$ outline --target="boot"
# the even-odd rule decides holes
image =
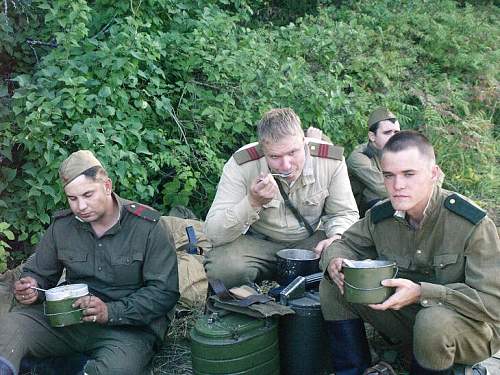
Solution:
[[[413,355],[411,366],[410,375],[453,375],[453,371],[452,368],[447,369],[443,370],[433,370],[427,369],[423,367],[419,364],[418,363],[414,356]]]
[[[363,321],[359,319],[351,319],[353,320],[326,321],[330,345],[330,355],[332,362],[333,370],[336,375],[361,375],[366,368],[370,365],[371,359],[368,343]]]
[[[14,375],[15,373],[15,371],[13,365],[6,359],[0,356],[0,375]]]

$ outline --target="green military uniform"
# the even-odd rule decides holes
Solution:
[[[85,372],[89,374],[140,374],[148,364],[153,352],[153,347],[163,339],[168,323],[166,315],[175,305],[179,297],[176,255],[172,237],[165,222],[161,220],[158,212],[139,204],[124,200],[114,195],[120,211],[120,220],[100,238],[96,236],[89,223],[81,222],[68,209],[58,213],[39,244],[34,257],[24,268],[22,276],[32,276],[41,288],[50,288],[55,286],[61,275],[62,269],[66,268],[66,280],[70,283],[88,283],[89,291],[106,303],[108,311],[108,321],[105,325],[88,323],[58,328],[50,327],[40,304],[21,307],[5,315],[0,321],[0,355],[19,368],[20,360],[28,353],[36,357],[63,356],[74,353],[85,353],[92,358],[86,365]]]
[[[249,202],[248,195],[252,184],[259,175],[269,173],[269,168],[259,145],[255,143],[245,146],[234,154],[225,165],[216,195],[205,221],[205,233],[215,247],[207,256],[205,265],[208,277],[221,279],[230,286],[245,284],[258,280],[273,278],[275,271],[276,251],[288,247],[300,247],[313,249],[320,240],[342,233],[358,219],[356,204],[351,190],[342,149],[327,143],[306,138],[306,153],[302,175],[290,185],[285,179],[280,180],[290,200],[304,218],[309,222],[316,232],[312,237],[306,229],[286,206],[283,198],[278,191],[276,196],[261,209],[254,209]]]
[[[368,142],[360,145],[355,148],[349,157],[346,162],[353,192],[360,211],[364,212],[375,203],[379,200],[387,198],[388,195],[384,183],[380,161],[380,150],[374,147],[372,143]]]
[[[413,346],[414,356],[423,367],[434,369],[446,369],[454,363],[471,364],[488,358],[500,349],[500,243],[494,223],[478,208],[457,194],[444,190],[436,186],[425,210],[420,228],[412,228],[406,220],[403,213],[394,211],[389,200],[377,205],[367,212],[366,217],[355,224],[345,233],[343,239],[332,244],[322,255],[321,268],[325,270],[333,258],[360,259],[382,259],[395,261],[399,269],[398,278],[404,278],[420,283],[422,292],[419,304],[410,305],[400,310],[376,311],[367,306],[347,303],[331,281],[323,279],[320,288],[322,310],[326,320],[346,320],[361,317],[387,336]]]

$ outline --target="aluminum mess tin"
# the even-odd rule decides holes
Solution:
[[[49,323],[52,327],[62,327],[82,323],[83,309],[72,307],[73,303],[79,298],[90,294],[89,293],[87,284],[70,284],[49,289],[45,293],[44,312],[48,319]]]
[[[362,260],[358,261],[350,261],[344,264],[342,270],[344,274],[344,295],[347,302],[365,304],[377,304],[383,302],[394,293],[394,288],[382,286],[381,284],[382,280],[394,278],[397,276],[397,267],[395,262],[384,260]]]

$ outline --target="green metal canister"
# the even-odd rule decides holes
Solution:
[[[213,313],[199,318],[190,333],[191,339],[191,349],[193,373],[197,375],[222,374],[269,375],[279,375],[278,325],[276,319],[257,319],[240,314],[232,313],[222,316]]]

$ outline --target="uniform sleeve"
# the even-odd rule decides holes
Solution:
[[[369,190],[368,196],[374,196],[382,199],[388,196],[384,183],[383,175],[379,169],[374,166],[370,159],[365,155],[359,152],[354,152],[348,159],[347,163],[350,173],[362,182],[365,188]]]
[[[107,303],[108,309],[108,325],[130,325],[143,326],[151,323],[154,319],[165,316],[169,311],[173,309],[179,298],[178,276],[177,259],[172,235],[165,220],[161,219],[150,233],[147,241],[142,273],[143,277],[143,286],[129,295],[118,300]]]
[[[259,219],[258,210],[254,209],[251,205],[248,198],[248,191],[249,187],[242,174],[240,166],[239,167],[232,157],[224,166],[221,179],[219,182],[214,200],[205,220],[205,233],[215,247],[233,241],[241,235],[245,233],[252,224]]]
[[[359,219],[359,215],[355,199],[352,192],[345,161],[343,159],[336,169],[328,186],[329,195],[325,202],[324,209],[324,213],[322,217],[323,226],[327,237],[331,237],[336,234],[342,234],[353,224]]]
[[[39,288],[48,289],[56,286],[62,274],[63,266],[57,259],[57,251],[54,238],[54,231],[55,223],[52,223],[42,237],[40,242],[37,246],[34,254],[29,257],[27,261],[23,266],[23,271],[21,277],[31,276],[37,281]]]
[[[377,259],[377,254],[372,237],[372,232],[373,226],[370,221],[370,217],[368,216],[354,223],[344,234],[341,240],[335,241],[326,249],[321,253],[320,267],[322,271],[326,270],[331,260],[335,258],[343,258],[352,260],[373,259]]]
[[[427,307],[438,305],[444,305],[460,313],[473,319],[495,324],[500,324],[500,243],[497,231],[493,222],[487,217],[476,226],[467,242],[465,252],[466,259],[465,270],[465,279],[463,283],[456,283],[443,285],[421,282],[422,292],[420,302],[422,306]]]

